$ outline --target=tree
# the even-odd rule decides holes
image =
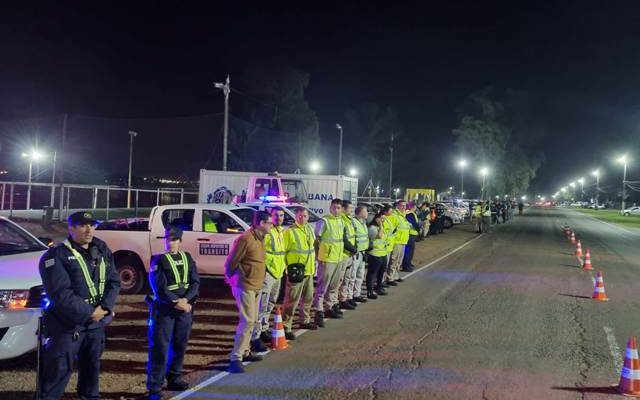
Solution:
[[[488,165],[491,169],[491,177],[488,181],[489,192],[497,194],[509,194],[514,195],[526,191],[540,166],[543,160],[543,154],[537,149],[544,130],[535,117],[536,105],[526,92],[507,89],[502,95],[496,94],[493,88],[489,87],[468,96],[464,103],[458,110],[459,126],[452,131],[457,138],[456,144],[462,152],[472,158],[475,165]]]
[[[231,163],[232,169],[265,171],[266,170],[292,171],[301,166],[302,161],[316,153],[319,142],[318,118],[305,99],[305,93],[310,81],[309,74],[290,67],[270,64],[251,67],[246,70],[240,80],[242,89],[235,92],[236,97],[241,99],[237,114],[239,118],[234,118],[230,126],[230,150],[233,155]]]

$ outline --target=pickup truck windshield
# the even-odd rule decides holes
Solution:
[[[253,209],[249,208],[239,208],[237,209],[232,209],[231,212],[241,219],[243,221],[250,226],[251,226],[253,219],[253,215],[257,212]]]
[[[5,220],[0,220],[0,256],[39,251],[42,251],[48,248],[31,237],[25,232]]]

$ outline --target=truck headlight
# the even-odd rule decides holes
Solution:
[[[15,309],[22,309],[26,307],[28,301],[29,295],[29,290],[0,290],[0,308]]]

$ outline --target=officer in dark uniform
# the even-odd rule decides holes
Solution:
[[[162,399],[162,388],[166,376],[168,390],[186,390],[189,385],[182,377],[183,361],[192,327],[192,307],[198,295],[200,281],[196,265],[190,254],[180,250],[182,238],[182,229],[175,227],[171,227],[165,231],[165,245],[167,252],[163,254],[153,256],[150,265],[149,279],[154,295],[150,302],[150,316],[148,337],[149,343],[149,355],[147,367],[147,385],[150,400]]]
[[[81,399],[99,399],[99,386],[100,358],[104,349],[105,339],[104,327],[114,316],[113,310],[120,288],[120,283],[111,252],[103,241],[93,237],[97,223],[90,212],[75,212],[68,217],[69,237],[62,243],[47,251],[40,259],[39,269],[49,303],[44,315],[47,341],[44,347],[39,398],[45,400],[61,398],[71,375],[74,362],[78,361],[78,373],[77,392]]]

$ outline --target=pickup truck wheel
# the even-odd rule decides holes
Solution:
[[[143,289],[145,282],[145,278],[143,272],[143,268],[139,265],[139,261],[132,257],[126,257],[118,262],[117,269],[119,275],[121,286],[120,292],[124,294],[137,294]]]
[[[444,221],[443,222],[443,227],[446,229],[448,229],[452,227],[453,225],[453,220],[449,217],[445,217]]]

